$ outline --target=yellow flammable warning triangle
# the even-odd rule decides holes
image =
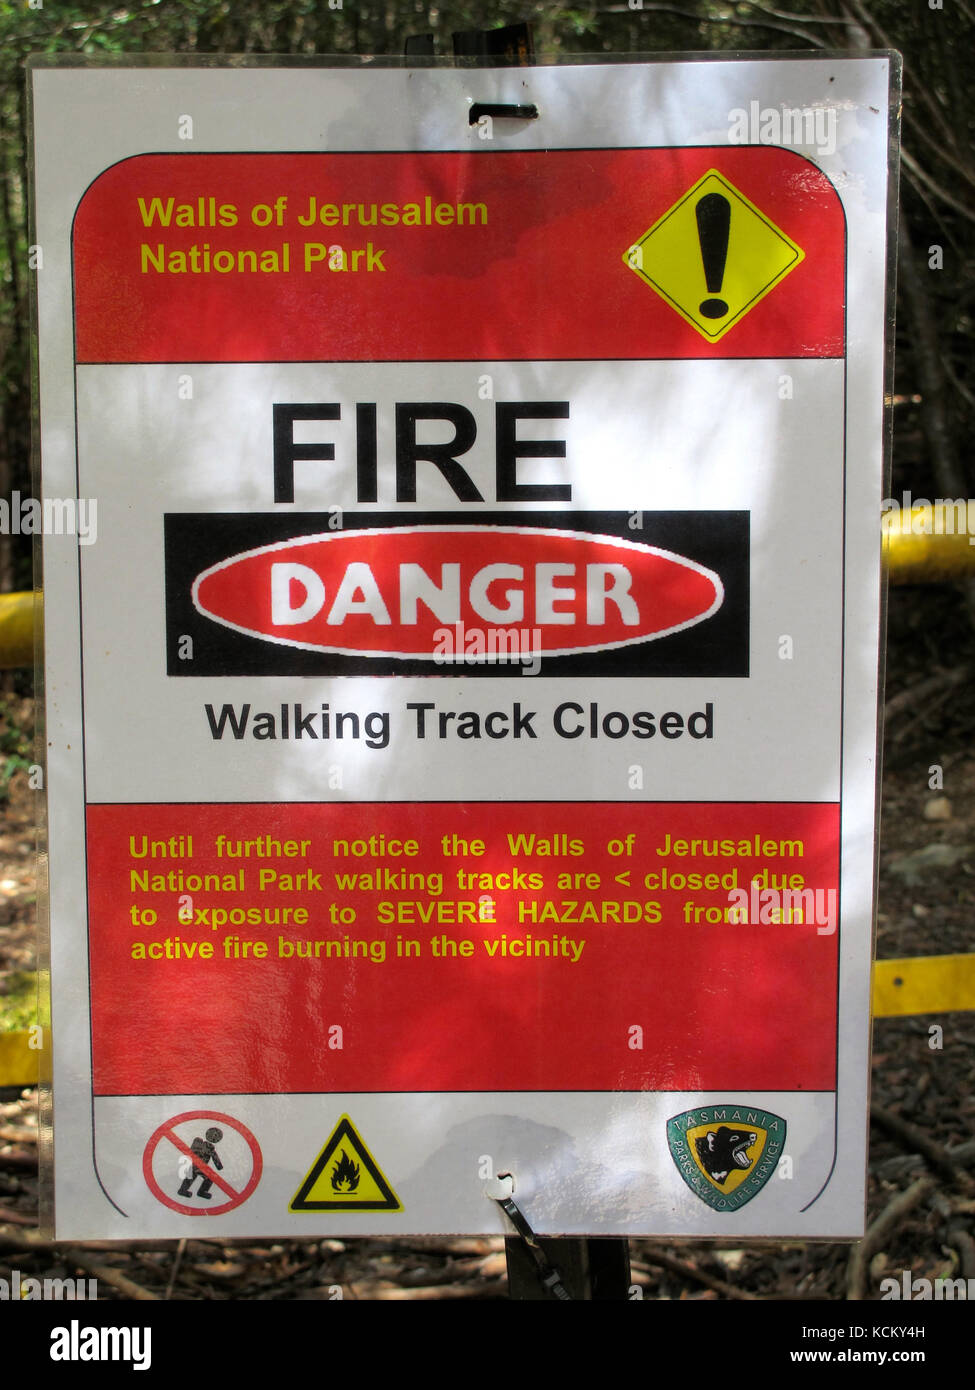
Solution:
[[[347,1115],[343,1115],[288,1206],[291,1212],[318,1211],[401,1211],[402,1205]]]
[[[737,323],[804,259],[804,251],[715,169],[710,170],[623,254],[623,261],[706,339],[715,343]]]

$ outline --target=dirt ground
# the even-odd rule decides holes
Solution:
[[[975,1012],[875,1020],[868,1211],[871,1230],[866,1246],[823,1242],[631,1242],[632,1282],[646,1298],[690,1300],[836,1300],[880,1297],[880,1279],[910,1269],[914,1278],[975,1278],[975,1182]],[[950,589],[892,590],[890,604],[877,955],[889,958],[971,952],[975,893],[975,709],[972,695],[975,643],[964,603]],[[507,1297],[503,1244],[499,1239],[317,1240],[262,1242],[194,1239],[54,1248],[37,1235],[38,1190],[35,1092],[0,1091],[0,1278],[13,1261],[23,1276],[98,1277],[101,1298],[312,1300],[500,1299]],[[34,964],[35,867],[32,797],[21,769],[11,780],[0,829],[0,995],[15,993]],[[31,714],[26,702],[7,701],[21,728]]]

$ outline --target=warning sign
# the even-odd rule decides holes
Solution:
[[[787,234],[714,168],[710,170],[626,251],[624,259],[633,270],[709,341],[717,342],[804,259],[804,252]]]
[[[263,1164],[260,1147],[251,1131],[237,1119],[219,1112],[189,1111],[177,1115],[158,1127],[146,1145],[143,1158],[143,1172],[150,1191],[165,1206],[186,1216],[223,1215],[243,1204],[254,1192],[261,1178]]]
[[[401,1211],[401,1203],[347,1116],[342,1116],[288,1207],[293,1212],[320,1211]]]
[[[281,104],[281,74],[263,66],[193,67],[32,69],[36,141],[40,427],[45,496],[86,502],[98,534],[44,536],[48,711],[57,1237],[181,1236],[197,1215],[228,1235],[337,1234],[501,1232],[485,1182],[511,1171],[535,1230],[613,1235],[856,1235],[862,1226],[876,738],[890,60],[828,57],[764,63],[613,64],[613,104],[599,64],[510,71],[292,68]],[[793,107],[801,91],[824,119],[787,125],[825,143],[742,143],[728,106]],[[486,83],[493,100],[535,104],[537,121],[495,119],[490,141],[465,121]],[[192,111],[195,139],[182,140],[172,113]]]

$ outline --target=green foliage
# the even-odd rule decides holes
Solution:
[[[29,730],[20,726],[15,713],[7,702],[0,698],[0,801],[5,800],[8,794],[10,780],[17,771],[29,768],[32,764],[32,738]]]
[[[0,1032],[26,1031],[37,1022],[37,977],[33,972],[15,971],[0,975]]]

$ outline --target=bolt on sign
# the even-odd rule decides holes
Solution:
[[[498,1171],[511,1172],[525,1214],[541,1233],[855,1236],[862,1228],[873,865],[889,149],[897,60],[885,56],[466,69],[33,65],[40,434],[44,496],[97,508],[97,535],[44,535],[56,1234],[60,1237],[498,1232],[503,1218],[486,1194]],[[536,105],[537,117],[476,116],[476,103]]]

